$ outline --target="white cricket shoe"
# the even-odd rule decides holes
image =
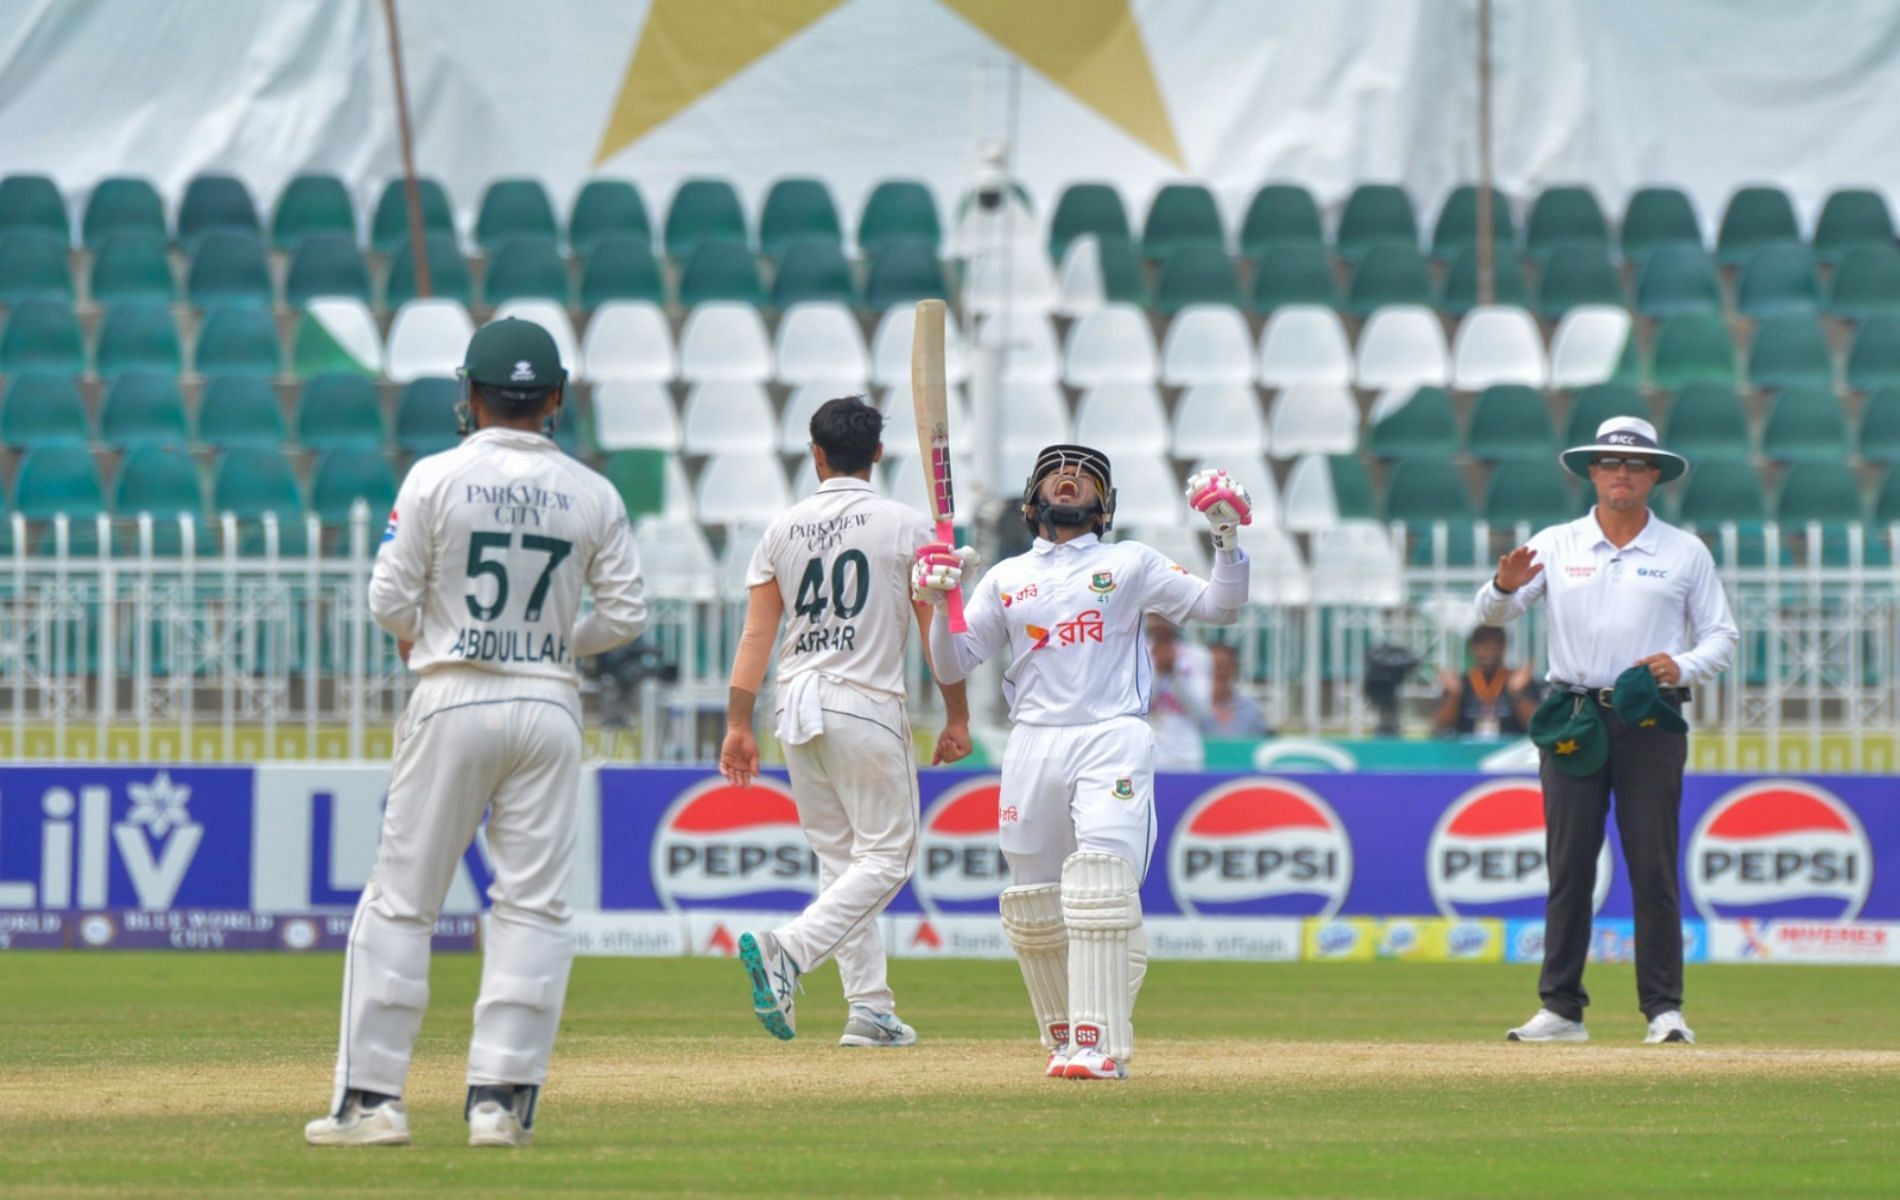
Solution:
[[[1072,1080],[1125,1080],[1128,1074],[1126,1065],[1107,1056],[1100,1048],[1077,1048],[1067,1060],[1063,1070],[1063,1077]]]
[[[853,1004],[839,1044],[848,1047],[910,1047],[918,1041],[916,1031],[892,1013],[874,1010],[865,1005]]]
[[[800,968],[780,947],[776,938],[770,933],[743,932],[738,939],[738,955],[750,978],[755,1015],[767,1031],[780,1040],[792,1040],[795,1036],[794,993],[799,989]]]
[[[360,1093],[353,1090],[348,1093],[340,1111],[307,1123],[304,1132],[306,1143],[315,1146],[390,1146],[411,1144],[405,1105],[398,1099],[387,1100],[365,1109]]]
[[[1049,1052],[1045,1073],[1046,1077],[1057,1079],[1066,1078],[1066,1069],[1072,1050],[1071,1044],[1064,1040]]]
[[[1645,1044],[1676,1043],[1695,1044],[1695,1036],[1686,1024],[1680,1011],[1672,1010],[1658,1015],[1649,1022]]]
[[[1536,1015],[1523,1025],[1507,1032],[1507,1040],[1521,1042],[1588,1042],[1589,1036],[1583,1022],[1566,1019],[1547,1009],[1540,1009]]]
[[[472,1147],[518,1147],[530,1145],[533,1140],[533,1112],[539,1089],[531,1086],[495,1085],[470,1086],[465,1115],[469,1128],[468,1144]]]

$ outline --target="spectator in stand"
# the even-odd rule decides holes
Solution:
[[[1480,626],[1471,633],[1468,643],[1471,667],[1462,678],[1441,669],[1440,678],[1443,692],[1434,715],[1434,736],[1495,739],[1501,736],[1525,736],[1540,697],[1528,662],[1511,671],[1504,663],[1506,640],[1504,630],[1496,626]]]
[[[1212,674],[1208,648],[1200,643],[1180,639],[1178,629],[1159,614],[1149,613],[1146,619],[1146,635],[1154,674],[1148,712],[1157,747],[1157,768],[1165,770],[1199,770],[1205,763],[1205,749],[1201,729],[1212,698]]]
[[[1236,688],[1239,672],[1238,652],[1232,644],[1218,643],[1210,647],[1212,678],[1211,698],[1207,712],[1201,723],[1202,734],[1211,738],[1261,738],[1272,736],[1262,709],[1256,700]]]

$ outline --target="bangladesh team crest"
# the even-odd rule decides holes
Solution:
[[[1124,777],[1116,780],[1113,786],[1113,794],[1117,800],[1127,801],[1134,798],[1134,790],[1132,778]]]
[[[1117,585],[1113,578],[1112,571],[1093,572],[1090,584],[1090,590],[1100,595],[1105,595],[1114,590]]]

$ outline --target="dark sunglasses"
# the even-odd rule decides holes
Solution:
[[[1656,467],[1655,462],[1646,458],[1634,457],[1601,456],[1592,460],[1592,465],[1610,471],[1625,467],[1633,471],[1643,471]]]

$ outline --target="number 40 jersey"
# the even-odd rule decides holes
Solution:
[[[916,549],[933,540],[932,525],[921,512],[879,495],[867,481],[840,475],[823,482],[815,493],[799,502],[771,523],[751,558],[746,577],[747,588],[776,581],[784,605],[786,626],[778,645],[778,683],[781,697],[792,678],[810,671],[873,693],[904,696],[903,647],[915,617],[910,596],[910,572]]]
[[[402,484],[376,559],[368,597],[377,623],[399,639],[415,643],[409,666],[420,673],[452,665],[578,683],[575,659],[605,652],[638,636],[648,619],[640,570],[624,501],[610,483],[539,434],[489,427],[467,437],[457,448],[416,461]],[[593,595],[594,611],[581,615],[583,582]]]

